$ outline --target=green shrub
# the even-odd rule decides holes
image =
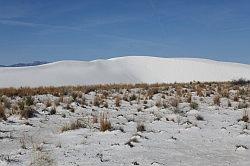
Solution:
[[[190,108],[197,110],[199,106],[198,103],[194,102],[191,102],[190,104]]]

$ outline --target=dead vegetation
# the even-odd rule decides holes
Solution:
[[[76,121],[72,122],[69,123],[64,125],[61,129],[60,131],[63,132],[71,130],[77,130],[75,129],[85,128],[89,127],[89,121],[86,120],[81,118],[82,119],[77,119]]]
[[[105,132],[103,131],[111,130],[112,127],[110,122],[107,117],[107,114],[105,113],[101,113],[100,120],[99,119],[100,125],[100,131]]]
[[[3,119],[5,122],[7,119],[7,118],[5,114],[5,110],[3,106],[2,105],[1,103],[0,106],[0,119]]]

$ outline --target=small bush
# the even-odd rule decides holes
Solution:
[[[6,118],[4,107],[0,104],[0,118],[4,120],[5,122],[7,120],[7,116]]]
[[[100,119],[99,123],[100,121],[100,131],[104,132],[105,131],[110,130],[112,127],[110,122],[107,118],[107,115],[103,113],[102,112]]]
[[[25,104],[28,106],[30,106],[34,104],[34,100],[31,96],[27,96],[25,100]]]
[[[25,102],[23,101],[19,101],[18,104],[18,106],[20,110],[24,110],[25,104]]]
[[[194,102],[191,102],[190,104],[190,108],[195,109],[197,110],[199,106],[198,103]]]

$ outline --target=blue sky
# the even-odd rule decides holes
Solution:
[[[47,61],[68,60],[91,60],[99,58],[109,58],[118,56],[133,55],[149,55],[167,57],[195,57],[238,62],[250,64],[250,0],[0,0],[0,64],[12,64],[18,62],[31,62],[37,60]]]

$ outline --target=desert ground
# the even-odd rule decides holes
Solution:
[[[0,89],[1,98],[0,113],[0,165],[9,165],[13,166],[20,165],[39,165],[44,166],[48,165],[87,166],[94,165],[119,166],[135,165],[150,166],[161,166],[172,165],[185,166],[189,165],[240,166],[250,166],[250,160],[250,86],[249,81],[243,80],[229,82],[199,82],[164,84],[116,84],[88,86],[47,87],[33,88],[6,88]]]

